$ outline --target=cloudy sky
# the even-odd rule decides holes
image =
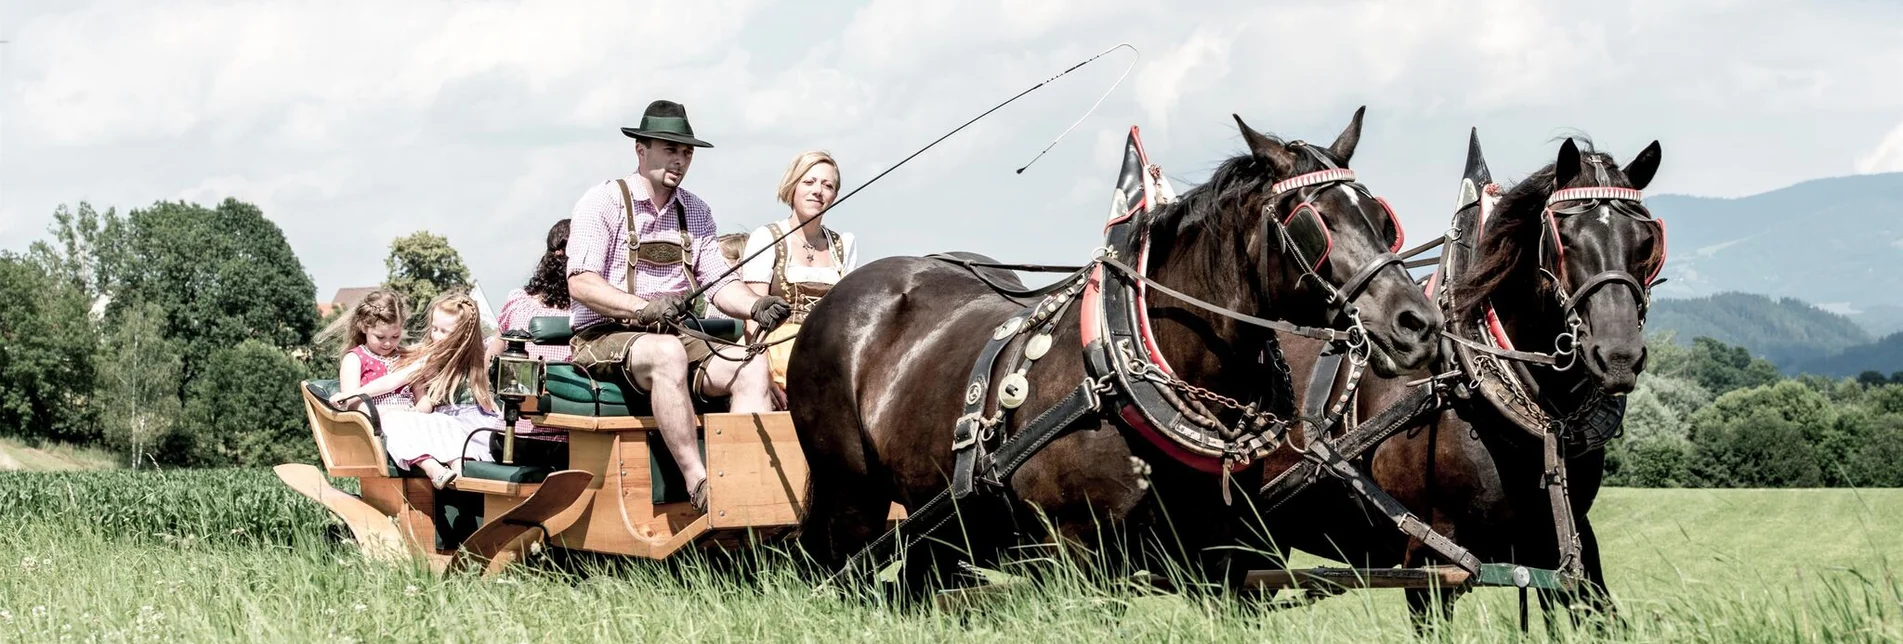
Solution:
[[[1658,138],[1666,161],[1651,191],[1737,197],[1824,176],[1903,170],[1903,3],[1838,1],[1608,0],[1596,3],[1465,1],[1138,2],[1121,0],[787,2],[771,0],[480,2],[6,0],[0,14],[0,174],[0,249],[19,250],[44,234],[55,206],[83,201],[124,210],[175,198],[210,204],[229,196],[257,203],[283,230],[325,299],[338,287],[377,284],[390,240],[421,229],[448,235],[493,299],[526,277],[546,231],[590,186],[633,169],[632,143],[616,132],[656,97],[684,102],[698,133],[718,146],[700,153],[685,185],[711,202],[724,232],[744,230],[785,214],[773,197],[776,181],[795,152],[825,147],[841,159],[848,190],[969,117],[1103,49],[1127,41],[1142,51],[1128,80],[1069,138],[1024,175],[1012,173],[1084,111],[1134,57],[1126,50],[1110,55],[981,122],[832,211],[826,223],[861,236],[862,258],[963,249],[1021,261],[1080,261],[1094,244],[1125,129],[1140,125],[1150,154],[1185,188],[1243,146],[1229,114],[1289,138],[1331,141],[1358,105],[1370,111],[1354,166],[1371,189],[1390,198],[1417,239],[1442,230],[1452,204],[1468,127],[1478,125],[1497,177],[1516,178],[1551,160],[1555,136],[1580,129],[1623,160]]]

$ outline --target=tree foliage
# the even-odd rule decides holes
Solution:
[[[179,391],[181,359],[175,343],[163,336],[164,309],[156,305],[141,303],[123,309],[112,327],[106,330],[97,360],[97,402],[102,415],[102,438],[106,446],[126,455],[134,468],[155,460],[157,448],[164,444],[172,432],[181,410]]]
[[[40,263],[9,253],[0,252],[0,306],[0,429],[27,438],[82,442],[98,437],[97,418],[90,405],[94,374],[92,358],[98,344],[97,328],[88,312],[89,300],[77,286],[49,272]]]
[[[420,327],[428,306],[439,294],[470,287],[470,274],[458,252],[450,245],[445,237],[425,231],[419,231],[408,236],[393,240],[385,262],[388,275],[383,287],[394,290],[407,296],[412,305],[411,328]]]
[[[258,466],[289,462],[314,462],[315,449],[297,391],[299,382],[309,376],[303,366],[280,349],[258,340],[249,340],[215,352],[207,359],[202,373],[190,383],[179,430],[174,433],[166,448],[169,461],[197,466]]]
[[[146,302],[159,305],[166,313],[165,335],[182,346],[185,382],[200,374],[202,360],[216,352],[251,339],[283,349],[308,345],[316,327],[315,287],[278,227],[252,205],[229,198],[213,209],[184,202],[163,202],[130,213],[124,226],[126,234],[113,276],[117,288],[110,314],[116,315],[123,303]]]

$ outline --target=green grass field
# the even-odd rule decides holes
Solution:
[[[1067,576],[958,612],[822,595],[769,552],[758,575],[733,575],[695,558],[674,562],[623,561],[523,568],[489,580],[375,565],[325,539],[326,514],[260,471],[145,473],[120,472],[0,474],[0,641],[407,641],[502,642],[649,641],[1083,641],[1416,641],[1398,591],[1361,591],[1296,610],[1270,611],[1229,599],[1152,596],[1111,584],[1085,584]],[[1903,641],[1903,585],[1895,577],[1897,555],[1903,552],[1903,490],[1613,490],[1606,492],[1593,515],[1604,541],[1611,584],[1628,622],[1622,630],[1535,629],[1532,639],[1681,642]],[[1519,641],[1513,591],[1484,588],[1462,598],[1456,618],[1427,639],[1447,641]]]

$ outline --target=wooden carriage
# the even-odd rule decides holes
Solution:
[[[735,414],[696,409],[708,478],[708,511],[696,512],[644,399],[623,383],[595,379],[571,363],[549,362],[541,394],[521,402],[521,414],[539,428],[566,434],[566,443],[517,437],[519,451],[513,463],[466,461],[461,476],[440,492],[419,472],[399,470],[385,453],[376,410],[367,404],[346,410],[330,402],[336,381],[306,381],[301,393],[324,469],[290,463],[276,467],[279,477],[294,489],[328,507],[344,522],[369,557],[393,561],[421,557],[437,569],[481,565],[491,572],[520,557],[531,544],[648,558],[665,558],[690,545],[735,545],[785,537],[799,522],[807,488],[807,467],[788,413]],[[569,334],[566,318],[537,318],[530,330],[536,344],[566,344]],[[738,324],[729,320],[704,320],[706,331],[737,339]],[[354,496],[332,487],[325,476],[358,478],[361,493]]]

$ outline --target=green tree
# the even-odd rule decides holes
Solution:
[[[1641,487],[1674,487],[1686,485],[1689,481],[1688,466],[1692,449],[1688,428],[1680,412],[1665,402],[1656,391],[1657,383],[1676,379],[1660,379],[1642,375],[1639,387],[1629,396],[1624,421],[1624,435],[1607,446],[1608,484]]]
[[[1694,341],[1686,373],[1704,387],[1717,395],[1736,390],[1770,384],[1782,379],[1776,367],[1769,361],[1754,357],[1743,347],[1731,346],[1707,337],[1697,337]]]
[[[72,285],[92,300],[112,294],[123,256],[124,222],[111,208],[101,215],[90,203],[81,201],[75,210],[61,204],[54,212],[54,224],[48,227],[53,239],[37,241],[29,246],[28,256],[52,275]]]
[[[74,285],[47,272],[41,264],[11,253],[0,252],[0,325],[0,431],[28,438],[83,442],[97,437],[96,414],[91,401],[95,376],[93,358],[99,340],[86,295]]]
[[[166,458],[172,462],[197,466],[259,466],[290,462],[314,462],[315,450],[299,396],[293,395],[307,371],[283,350],[258,340],[247,340],[235,346],[216,351],[207,359],[203,373],[190,384],[179,429],[167,443]]]
[[[1889,383],[1888,377],[1876,370],[1867,370],[1860,373],[1856,378],[1858,383],[1868,386],[1879,386]]]
[[[229,198],[213,209],[183,202],[162,202],[128,214],[114,281],[118,286],[109,315],[132,302],[154,303],[165,309],[165,336],[178,342],[184,359],[181,386],[186,388],[203,371],[202,364],[214,353],[252,339],[284,349],[307,346],[316,328],[315,287],[278,227],[252,205]]]
[[[411,328],[420,328],[428,306],[439,294],[470,287],[470,274],[458,252],[450,246],[446,238],[426,231],[419,231],[411,235],[393,240],[386,261],[388,276],[383,286],[408,296],[412,306]]]
[[[1859,439],[1855,450],[1851,452],[1841,466],[1841,476],[1844,485],[1860,487],[1903,487],[1903,413],[1862,414],[1855,419],[1862,425],[1856,433]]]
[[[1841,462],[1843,443],[1837,423],[1839,413],[1826,395],[1800,383],[1787,380],[1771,385],[1738,390],[1720,396],[1710,405],[1691,415],[1691,431],[1693,446],[1692,472],[1703,484],[1718,487],[1745,486],[1816,486],[1825,484],[1825,464]]]
[[[164,444],[179,416],[182,404],[178,395],[181,359],[174,343],[163,336],[164,308],[151,304],[138,304],[125,307],[104,337],[97,362],[98,400],[102,415],[101,430],[104,443],[109,447],[127,454],[134,469],[149,460],[156,447]]]
[[[1802,428],[1775,409],[1758,407],[1742,417],[1696,424],[1693,435],[1694,455],[1691,471],[1701,484],[1712,487],[1817,487],[1824,483],[1823,473],[1817,462],[1812,444],[1805,440]]]

